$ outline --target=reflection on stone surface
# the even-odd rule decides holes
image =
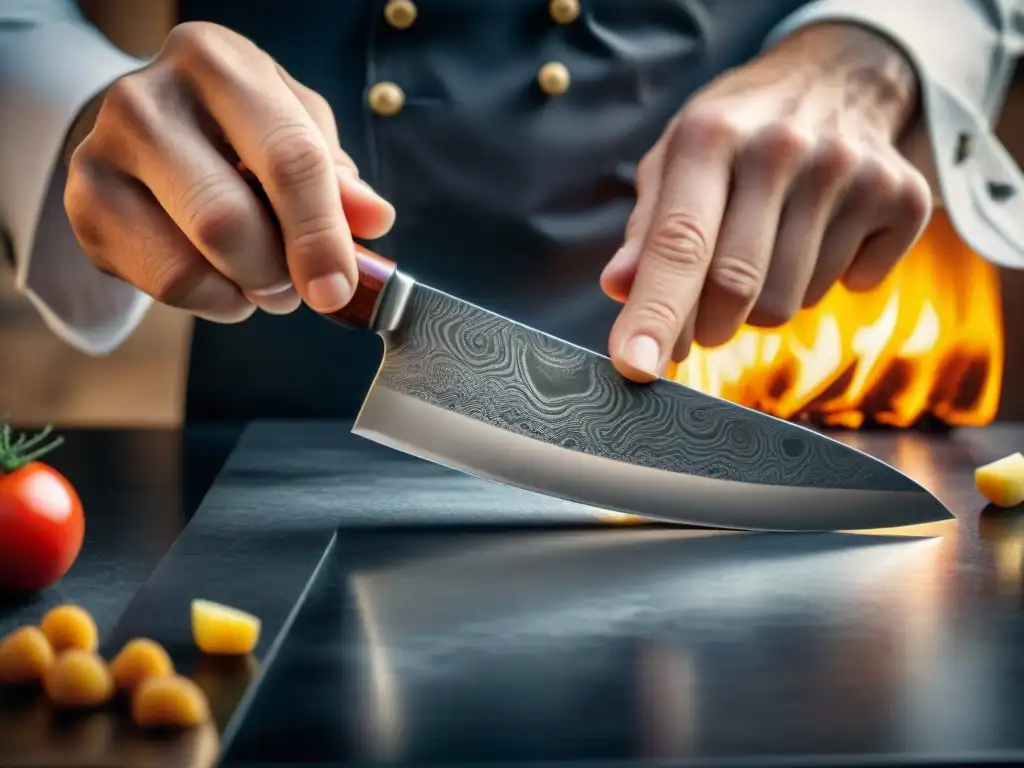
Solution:
[[[936,669],[934,636],[948,588],[942,571],[956,542],[915,536],[825,534],[781,536],[704,531],[623,530],[432,538],[392,564],[351,574],[349,583],[356,597],[365,642],[366,712],[374,713],[362,726],[369,759],[414,760],[445,756],[428,751],[455,720],[470,731],[493,729],[500,710],[504,728],[538,750],[530,757],[552,757],[548,724],[566,721],[568,702],[588,700],[599,667],[610,698],[591,715],[606,724],[602,741],[612,755],[637,751],[649,759],[691,756],[696,742],[706,751],[758,750],[781,740],[802,743],[801,750],[847,751],[868,740],[896,745],[903,737],[886,731],[900,707],[915,664]],[[782,687],[775,688],[769,669],[792,663]],[[633,722],[627,727],[608,726],[609,707]],[[485,758],[465,742],[460,758]],[[629,701],[614,698],[612,691],[630,690]],[[429,702],[443,702],[445,713],[441,718]],[[800,658],[787,656],[787,645],[800,648]],[[626,733],[635,733],[638,743],[627,747]],[[470,679],[479,686],[472,694],[465,686]],[[758,731],[748,728],[752,718],[762,724]]]
[[[693,755],[698,730],[696,693],[698,689],[695,661],[686,649],[674,643],[671,637],[657,637],[645,643],[639,643],[636,649],[636,701],[634,711],[643,714],[635,724],[639,742],[638,751],[646,758],[656,760]]]
[[[196,668],[191,677],[205,694],[209,702],[212,717],[219,731],[223,732],[249,686],[257,678],[259,671],[259,663],[252,655],[220,657],[201,655],[197,663]]]
[[[985,509],[978,522],[978,537],[991,548],[994,568],[999,589],[1005,595],[1020,598],[1024,597],[1024,515],[1021,511],[1003,510],[990,506]]]
[[[128,768],[162,768],[173,767],[204,768],[215,764],[220,749],[220,737],[214,720],[194,728],[179,730],[145,731],[132,724],[126,701],[118,699],[106,708],[80,712],[61,711],[54,707],[37,686],[0,690],[0,764],[7,768],[38,766],[81,768],[121,766]]]

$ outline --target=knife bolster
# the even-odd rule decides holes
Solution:
[[[396,270],[395,263],[357,244],[355,244],[358,272],[358,280],[353,296],[345,307],[325,316],[338,323],[353,330],[375,330],[375,320],[382,296]]]

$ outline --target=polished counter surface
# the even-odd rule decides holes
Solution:
[[[422,765],[583,762],[705,765],[1014,764],[1024,759],[1024,593],[1024,515],[988,510],[972,485],[975,466],[1022,448],[1024,425],[1007,425],[935,435],[903,433],[837,434],[839,438],[889,461],[938,493],[959,519],[934,525],[854,534],[747,534],[651,525],[471,478],[367,443],[333,423],[261,423],[249,426],[189,524],[190,511],[235,437],[227,432],[174,436],[134,433],[73,435],[61,469],[80,481],[91,529],[81,559],[61,584],[32,601],[0,607],[0,631],[37,617],[60,599],[80,601],[100,618],[105,654],[140,634],[167,644],[177,665],[211,691],[217,721],[206,732],[153,742],[108,713],[69,726],[44,713],[41,702],[9,702],[0,713],[0,765],[60,764],[170,765],[212,762],[219,753],[225,765],[398,763]],[[265,630],[255,656],[231,666],[198,656],[188,632],[188,602],[195,596],[224,601],[260,614]],[[122,440],[122,452],[97,449]]]

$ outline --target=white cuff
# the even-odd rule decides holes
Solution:
[[[788,17],[770,33],[766,44],[773,45],[795,30],[818,22],[843,22],[857,24],[886,36],[905,53],[917,71],[927,132],[911,143],[930,150],[931,168],[922,168],[931,178],[958,234],[978,254],[999,266],[1024,269],[1024,175],[991,129],[1001,109],[1018,58],[1024,50],[1024,37],[1014,29],[1012,9],[1016,0],[815,0]],[[971,148],[966,157],[959,156],[963,146]]]
[[[121,52],[87,24],[71,18],[34,19],[30,17],[0,28],[0,124],[4,125],[0,145],[0,225],[9,237],[16,269],[16,287],[29,296],[55,334],[88,354],[103,354],[117,347],[137,326],[151,301],[135,289],[96,270],[77,243],[63,209],[65,174],[61,157],[67,131],[84,104],[121,75],[138,68],[142,62]]]
[[[89,355],[104,355],[118,348],[138,327],[152,303],[151,298],[127,283],[104,274],[96,269],[81,249],[70,227],[63,206],[63,195],[67,173],[60,162],[51,178],[47,196],[39,216],[32,256],[17,263],[16,287],[29,298],[51,330],[62,340]]]

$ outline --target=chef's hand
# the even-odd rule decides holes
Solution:
[[[174,28],[151,64],[114,82],[104,96],[91,131],[71,155],[64,207],[77,238],[96,266],[131,283],[157,300],[218,322],[237,322],[251,315],[257,306],[277,315],[295,310],[303,300],[315,310],[331,312],[348,303],[357,281],[353,236],[377,238],[393,225],[394,208],[360,181],[355,164],[342,149],[332,111],[323,98],[295,80],[252,42],[220,26],[191,22]],[[238,170],[240,160],[261,182],[280,225],[280,232]]]
[[[610,336],[610,353],[619,371],[632,380],[647,381],[687,356],[693,340],[705,346],[723,345],[745,323],[765,327],[778,326],[820,299],[838,279],[855,292],[876,286],[920,235],[932,210],[928,182],[893,146],[917,109],[917,76],[903,56],[884,39],[855,26],[819,25],[800,31],[746,66],[726,73],[705,87],[676,116],[637,170],[637,203],[628,224],[624,244],[601,275],[604,292],[625,304]]]

